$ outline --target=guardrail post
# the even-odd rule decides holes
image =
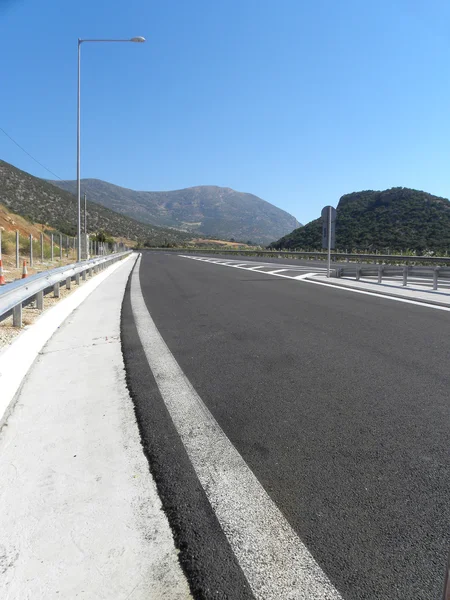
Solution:
[[[405,286],[407,286],[408,274],[408,268],[409,267],[405,266],[403,268],[403,281],[402,285]]]
[[[71,288],[71,277],[67,277],[66,280],[66,289],[70,290]]]
[[[45,292],[41,291],[36,294],[36,308],[39,310],[43,310],[44,306],[44,293]]]
[[[356,280],[360,280],[361,272],[361,268],[358,264],[358,266],[356,266],[356,271],[355,278]]]
[[[80,274],[78,273],[76,273],[75,277],[75,281],[76,285],[80,285]]]
[[[13,310],[13,326],[21,328],[22,326],[22,304],[20,303],[14,307]]]
[[[19,236],[19,232],[20,231],[16,230],[16,268],[18,269],[20,265],[19,248],[20,243]]]
[[[60,296],[60,283],[58,282],[53,285],[53,294],[55,298],[59,298]]]
[[[437,290],[438,288],[438,281],[439,271],[439,267],[437,267],[434,269],[433,276],[433,290]]]
[[[82,280],[85,281],[86,281],[87,272],[85,269],[82,273]]]
[[[378,270],[378,283],[382,283],[383,269],[383,265],[379,265]]]
[[[33,238],[31,233],[29,237],[30,245],[30,267],[33,267]]]

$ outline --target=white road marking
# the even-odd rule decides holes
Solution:
[[[183,372],[161,336],[148,311],[142,294],[139,275],[140,258],[132,274],[131,297],[132,310],[141,342],[158,387],[199,479],[256,598],[262,600],[341,600],[342,598],[273,502],[207,408]]]
[[[311,272],[309,273],[304,273],[304,274],[293,277],[292,279],[299,280],[303,280],[307,278],[315,275],[315,273],[311,273]]]
[[[326,272],[327,269],[324,267],[317,267],[297,265],[286,264],[283,270],[306,270],[311,271],[312,268],[315,273],[319,273]],[[177,256],[194,260],[201,260],[217,264],[228,264],[221,260],[209,257],[200,257],[189,255],[181,255],[177,255]],[[254,265],[256,261],[248,261],[243,263],[236,260],[235,262],[239,264],[235,265],[233,260],[229,259],[228,263],[231,266],[249,266]],[[257,261],[258,266],[271,267],[275,267],[280,266],[279,263],[265,263]]]
[[[335,285],[331,283],[313,280],[311,277],[320,274],[319,272],[309,273],[305,274],[305,277],[291,277],[277,273],[264,271],[265,274],[281,277],[294,281],[300,281],[309,284],[320,285],[333,288],[337,290],[372,296],[388,300],[411,304],[421,307],[444,311],[450,311],[450,307],[432,304],[422,301],[417,301],[406,298],[401,298],[376,292],[367,291],[344,286]],[[179,257],[186,258],[192,258],[194,257],[183,255],[178,255]],[[244,268],[247,272],[250,269]]]
[[[232,265],[224,263],[218,262],[213,263],[215,264],[225,266],[230,266],[244,270],[248,271],[252,271],[260,268],[264,268],[268,266],[274,266],[265,264],[259,265],[257,267],[249,268],[249,265],[254,263],[245,263],[236,265]],[[277,272],[259,271],[262,273],[284,278],[291,280],[295,280],[296,278],[281,274],[281,272]],[[301,272],[302,268],[296,267],[282,269],[279,271]],[[311,276],[319,273],[319,271],[314,272],[308,272],[304,274],[307,276]],[[179,257],[191,259],[195,257],[185,255],[178,255]],[[307,267],[303,268],[307,270]]]
[[[280,273],[285,272],[289,269],[282,269],[273,271],[266,272],[269,274],[274,275]]]
[[[443,306],[439,305],[429,304],[425,302],[416,301],[405,298],[401,298],[388,295],[385,295],[381,293],[373,292],[352,288],[345,286],[334,285],[334,284],[309,279],[304,281],[308,283],[330,287],[340,291],[344,291],[377,297],[388,300],[411,304],[422,307],[445,311],[450,311],[450,307]]]

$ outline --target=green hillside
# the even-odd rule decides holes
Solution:
[[[379,251],[383,252],[411,250],[421,253],[429,250],[438,253],[450,251],[450,201],[421,191],[405,188],[393,188],[385,191],[361,191],[342,196],[337,207],[336,236],[336,246],[338,250]],[[292,249],[317,250],[321,249],[321,219],[319,218],[293,231],[289,234],[272,243],[270,247],[280,249]]]

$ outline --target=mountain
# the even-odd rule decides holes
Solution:
[[[411,250],[421,253],[428,250],[441,253],[450,250],[450,201],[418,190],[398,187],[382,191],[361,191],[342,196],[337,207],[336,234],[336,248],[340,250],[398,251]],[[321,219],[319,218],[296,230],[269,245],[273,248],[316,250],[321,249]]]
[[[232,238],[241,241],[251,241],[264,244],[287,233],[299,225],[295,217],[254,195],[235,191],[229,188],[213,186],[201,186],[166,192],[136,191],[118,186],[96,179],[82,179],[82,190],[90,200],[120,213],[149,224],[165,227],[173,227],[200,235],[204,235],[226,240]],[[52,181],[51,183],[69,192],[76,193],[76,181]]]
[[[0,160],[0,203],[7,207],[11,211],[33,221],[49,225],[68,235],[74,235],[76,231],[77,202],[75,196],[45,181],[20,170],[6,162]],[[191,235],[168,228],[164,229],[142,223],[89,201],[87,205],[88,219],[88,232],[104,231],[113,236],[126,238],[130,240],[148,241],[154,245],[169,243],[178,243],[191,239]]]

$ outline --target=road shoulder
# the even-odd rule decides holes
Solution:
[[[133,600],[169,598],[178,600],[190,598],[189,588],[178,561],[178,554],[140,443],[133,407],[126,385],[120,338],[120,312],[123,295],[132,261],[122,265],[71,314],[44,347],[27,376],[18,395],[16,406],[0,435],[0,476],[2,483],[0,526],[2,533],[0,545],[0,588],[2,597],[44,599],[52,597]]]

